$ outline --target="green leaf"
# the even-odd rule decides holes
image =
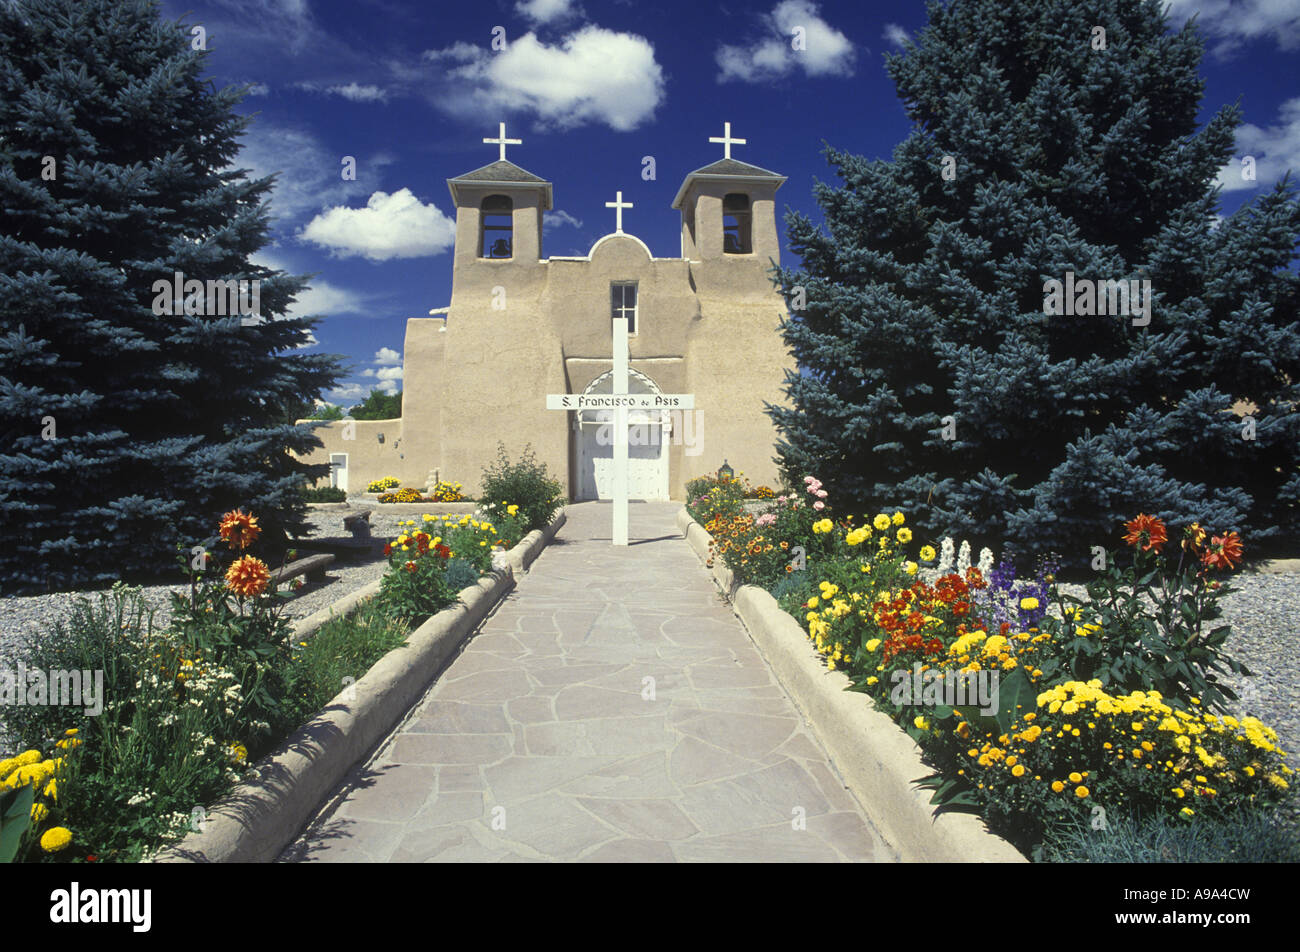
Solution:
[[[30,814],[35,794],[35,785],[29,783],[18,789],[6,791],[0,795],[0,863],[11,863],[16,855],[23,835],[32,823]]]

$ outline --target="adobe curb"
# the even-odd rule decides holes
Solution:
[[[387,653],[355,684],[346,689],[258,764],[256,777],[243,782],[209,809],[203,831],[193,833],[148,860],[157,863],[210,863],[273,862],[305,826],[321,802],[357,763],[364,761],[423,694],[447,661],[505,594],[514,587],[516,574],[523,574],[567,519],[562,510],[545,530],[534,530],[507,553],[508,565],[461,591],[459,602],[430,618],[409,635],[407,644]],[[365,600],[362,589],[295,625],[295,636],[312,622],[311,634],[333,615],[345,614]],[[378,589],[378,580],[365,588]]]
[[[752,585],[735,586],[733,573],[715,559],[711,572],[754,642],[809,723],[873,825],[904,862],[1029,862],[1013,845],[989,831],[980,818],[963,812],[934,815],[929,792],[914,785],[915,781],[934,772],[922,762],[920,747],[889,717],[876,709],[867,694],[849,691],[850,680],[842,671],[828,671],[810,648],[804,631],[767,591]],[[711,537],[683,508],[678,514],[677,525],[701,561],[709,562]]]

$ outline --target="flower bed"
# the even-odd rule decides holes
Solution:
[[[1071,824],[1104,822],[1107,815],[1199,823],[1270,808],[1289,796],[1290,770],[1271,730],[1253,718],[1238,720],[1223,713],[1233,694],[1218,680],[1225,671],[1245,671],[1221,650],[1229,629],[1212,625],[1228,587],[1217,575],[1236,566],[1241,543],[1232,532],[1212,537],[1198,526],[1188,527],[1176,558],[1166,557],[1167,529],[1158,519],[1143,515],[1127,523],[1128,565],[1112,564],[1089,584],[1085,598],[1067,596],[1047,564],[1022,580],[1008,563],[995,566],[988,550],[971,566],[968,546],[916,544],[903,513],[880,514],[856,527],[852,519],[832,519],[825,489],[809,476],[801,493],[784,494],[760,515],[738,512],[712,490],[687,504],[713,538],[709,557],[739,584],[754,584],[769,591],[800,625],[829,670],[844,669],[854,686],[920,743],[933,774],[921,779],[941,809],[977,812],[996,830],[1030,854]]]
[[[197,546],[181,557],[192,575],[189,597],[176,597],[168,630],[155,632],[137,591],[118,585],[96,605],[83,600],[66,623],[35,645],[26,663],[32,668],[102,671],[101,712],[45,705],[16,708],[10,725],[31,750],[0,761],[0,859],[101,862],[137,860],[202,824],[203,810],[244,778],[250,765],[406,639],[410,630],[454,604],[463,591],[509,560],[493,525],[469,516],[425,516],[388,545],[390,565],[375,597],[352,616],[331,621],[310,639],[295,637],[265,562],[247,552],[260,533],[255,517],[236,511],[223,518],[219,536],[230,551],[220,556]]]

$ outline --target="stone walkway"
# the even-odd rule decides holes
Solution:
[[[821,748],[674,525],[678,503],[631,504],[629,547],[610,546],[610,506],[587,503],[568,506],[568,524],[369,763],[356,768],[304,834],[281,856],[284,861],[893,861],[895,856],[872,829]]]

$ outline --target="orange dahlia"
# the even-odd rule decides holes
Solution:
[[[244,556],[232,563],[225,576],[226,585],[229,590],[242,597],[250,597],[260,595],[265,592],[270,580],[270,571],[266,564],[253,556]]]
[[[1240,538],[1235,532],[1230,531],[1226,535],[1213,537],[1202,558],[1204,564],[1211,567],[1228,570],[1234,568],[1234,561],[1240,561],[1242,556],[1242,546]]]
[[[262,530],[258,527],[256,518],[239,510],[235,510],[226,513],[222,518],[219,525],[220,537],[233,548],[245,549],[255,541]]]
[[[1166,527],[1159,518],[1143,514],[1139,515],[1124,525],[1128,532],[1124,537],[1124,542],[1134,547],[1141,546],[1144,552],[1154,549],[1157,553],[1167,540]]]

